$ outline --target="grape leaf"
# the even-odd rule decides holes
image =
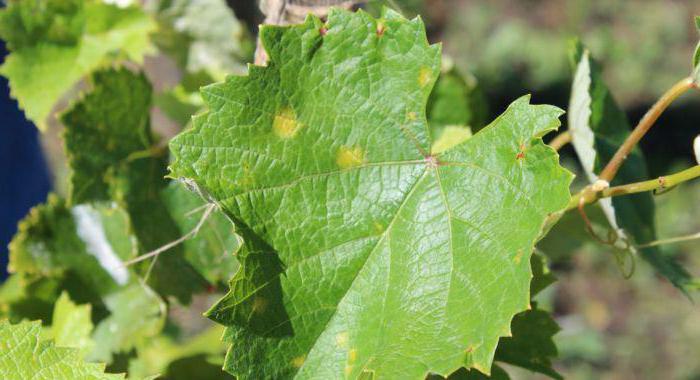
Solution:
[[[145,153],[155,143],[150,131],[149,114],[151,99],[151,86],[143,74],[135,74],[125,69],[96,71],[90,78],[91,90],[60,117],[66,126],[64,136],[70,171],[70,190],[71,202],[75,204],[97,201],[107,201],[112,199],[111,189],[114,178],[126,175],[129,168],[130,156]]]
[[[183,243],[186,258],[201,275],[211,284],[223,284],[234,275],[238,267],[238,263],[234,256],[242,243],[241,239],[235,232],[234,226],[222,213],[215,211],[209,216],[196,235]],[[180,228],[181,234],[187,233],[195,228],[199,221],[206,205],[200,197],[187,190],[180,183],[172,182],[163,192],[163,199],[169,210],[172,217]]]
[[[96,71],[91,77],[92,89],[60,117],[66,127],[64,137],[71,170],[71,202],[78,203],[113,200],[128,212],[133,229],[132,233],[138,240],[141,253],[152,251],[179,238],[181,233],[160,196],[168,182],[163,177],[166,173],[167,153],[156,148],[150,127],[151,86],[143,74],[137,74],[121,68]],[[185,259],[182,247],[177,246],[158,257],[148,283],[161,294],[174,296],[184,303],[190,302],[191,293],[203,288],[204,280]],[[145,272],[148,265],[142,265]]]
[[[10,244],[10,270],[31,278],[41,277],[40,281],[59,280],[58,284],[47,284],[68,290],[65,285],[80,284],[95,294],[89,299],[92,303],[100,305],[104,303],[111,314],[97,325],[93,337],[96,344],[88,356],[103,362],[111,362],[111,353],[129,350],[137,343],[150,338],[161,331],[165,315],[163,302],[153,291],[142,285],[133,273],[120,265],[121,261],[135,257],[136,249],[128,216],[124,211],[111,205],[106,206],[98,203],[68,207],[65,201],[51,194],[46,204],[35,207],[19,225],[19,231]],[[44,299],[51,303],[57,296],[56,291],[50,292]],[[19,302],[25,294],[17,294],[13,303]],[[78,278],[68,278],[68,273],[76,273]],[[57,305],[62,302],[59,297]]]
[[[0,321],[0,378],[6,379],[69,380],[80,379],[93,380],[109,380],[124,379],[124,375],[118,374],[104,374],[104,364],[88,363],[82,361],[78,349],[54,346],[52,342],[40,340],[41,322],[23,322],[14,326],[6,321]]]
[[[86,285],[99,294],[105,294],[128,282],[130,274],[125,269],[116,265],[121,261],[133,257],[135,248],[127,232],[130,228],[128,217],[124,212],[109,205],[81,205],[70,209],[64,200],[54,195],[49,195],[47,202],[32,209],[27,217],[20,222],[17,233],[9,245],[9,271],[32,277],[58,277],[68,271],[75,272]]]
[[[438,140],[444,128],[451,126],[469,127],[473,132],[477,132],[487,124],[488,108],[484,94],[473,76],[463,76],[453,65],[443,64],[442,69],[428,100],[427,107],[427,117],[431,130],[431,136],[433,140]]]
[[[551,358],[557,357],[557,348],[552,338],[560,329],[549,313],[538,309],[534,303],[532,309],[515,316],[511,326],[513,336],[500,339],[495,356],[495,360],[524,368],[544,374],[554,379],[564,379],[552,367]]]
[[[494,360],[527,369],[544,374],[554,379],[563,379],[563,377],[551,368],[551,357],[557,356],[557,349],[551,337],[559,331],[558,326],[548,313],[537,309],[533,304],[533,309],[519,314],[513,319],[512,327],[513,337],[502,337],[498,345]],[[511,378],[498,364],[494,364],[490,376],[486,376],[476,371],[467,371],[464,367],[448,376],[446,380],[490,379],[494,380]],[[444,377],[432,375],[427,378],[430,380],[444,379]]]
[[[464,368],[461,368],[448,376],[447,376],[446,380],[510,380],[510,377],[506,371],[495,363],[492,367],[490,376],[485,375],[477,371],[473,370],[469,371]],[[431,374],[425,380],[440,380],[445,379],[445,377]]]
[[[26,116],[42,130],[46,128],[45,122],[55,104],[83,77],[99,66],[104,61],[120,52],[127,58],[140,62],[145,54],[151,50],[148,35],[157,25],[137,7],[121,8],[96,0],[11,0],[5,10],[0,11],[0,35],[6,42],[11,53],[0,68],[0,73],[9,79],[12,94],[18,101]]]
[[[90,304],[81,305],[77,305],[72,301],[67,293],[63,292],[56,302],[54,308],[50,336],[54,341],[56,346],[63,347],[70,347],[79,349],[82,357],[82,353],[87,352],[93,347],[93,342],[90,337],[94,326],[91,320],[92,311]]]
[[[210,379],[214,380],[231,379],[231,377],[220,368],[224,358],[225,348],[220,339],[223,332],[223,326],[215,325],[184,342],[180,342],[166,335],[161,335],[151,340],[145,345],[138,348],[138,356],[129,361],[129,375],[137,377],[160,372],[166,379],[192,379],[205,380]]]
[[[625,114],[617,105],[612,95],[603,81],[601,68],[597,62],[590,57],[589,51],[577,40],[572,48],[572,64],[575,70],[568,116],[568,128],[572,135],[572,143],[590,182],[596,182],[598,174],[630,133],[630,126]],[[656,239],[655,214],[655,206],[651,193],[641,193],[602,199],[599,202],[611,226],[623,240],[629,240],[633,243],[646,243]],[[648,262],[662,275],[683,291],[691,281],[691,276],[676,260],[663,254],[657,246],[639,249],[641,257]],[[648,174],[644,157],[639,149],[635,148],[629,155],[621,167],[611,185],[625,184],[648,179]]]
[[[156,94],[154,98],[154,105],[159,109],[171,120],[184,127],[188,124],[192,116],[198,112],[203,107],[201,96],[198,91],[190,92],[182,85],[178,85],[169,90]]]
[[[183,179],[201,194],[218,203],[236,225],[245,243],[238,256],[242,266],[231,281],[231,290],[206,315],[227,327],[225,340],[232,343],[224,369],[241,378],[331,378],[360,376],[422,378],[429,372],[448,374],[464,365],[488,373],[499,336],[508,335],[512,317],[529,306],[530,255],[546,216],[567,206],[571,174],[559,166],[556,153],[542,143],[541,136],[558,127],[561,111],[553,106],[530,105],[528,96],[515,101],[497,120],[465,142],[435,156],[427,154],[432,143],[425,117],[426,102],[439,70],[440,47],[428,45],[421,20],[408,21],[390,10],[377,20],[363,12],[351,13],[334,9],[326,22],[310,16],[304,24],[287,27],[265,26],[260,34],[270,59],[267,67],[251,66],[248,77],[233,77],[202,90],[210,111],[193,118],[193,128],[171,140],[171,176]]]
[[[96,327],[92,338],[96,343],[94,349],[88,357],[93,361],[112,362],[112,353],[126,352],[153,338],[160,333],[165,322],[166,312],[166,304],[149,288],[137,282],[124,287],[118,291],[106,296],[104,301],[111,313],[109,317],[101,321]]]
[[[556,278],[553,273],[549,269],[546,256],[536,250],[532,255],[531,260],[531,265],[533,276],[530,289],[531,293],[531,298],[556,281]]]
[[[251,54],[252,46],[244,26],[240,23],[224,0],[170,0],[153,2],[152,6],[161,27],[155,38],[156,43],[165,51],[175,58],[178,63],[188,72],[195,73],[203,70],[218,80],[223,80],[228,73],[241,73],[246,69],[243,60]]]
[[[511,325],[512,337],[501,337],[493,361],[505,363],[541,373],[556,379],[563,378],[552,368],[551,359],[557,355],[557,348],[552,338],[559,330],[557,323],[553,320],[550,314],[540,309],[533,303],[532,308],[515,316]],[[550,273],[543,255],[536,252],[531,257],[533,276],[531,287],[531,297],[555,281],[554,276]],[[488,378],[495,379],[503,378],[508,379],[507,373],[494,363],[492,367],[491,376],[486,376],[476,371],[468,371],[463,368],[453,373],[446,378],[449,380],[466,379],[484,379]],[[433,375],[427,379],[441,379],[445,377]]]
[[[13,323],[18,323],[23,320],[35,320],[40,319],[48,322],[52,318],[53,308],[55,301],[58,297],[60,284],[54,279],[48,279],[44,278],[37,280],[31,281],[21,274],[11,274],[0,286],[0,319],[7,319]]]

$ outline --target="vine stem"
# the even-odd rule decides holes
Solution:
[[[614,178],[622,164],[632,150],[653,125],[666,108],[677,98],[691,88],[695,87],[694,80],[690,77],[686,77],[675,84],[665,93],[659,99],[649,110],[640,121],[633,131],[619,148],[612,158],[601,172],[599,176],[600,179],[609,182]]]
[[[565,132],[560,133],[553,138],[549,144],[554,150],[558,151],[564,146],[572,141],[572,137],[570,132],[569,131],[565,131]]]
[[[174,247],[195,236],[199,231],[204,223],[216,207],[216,204],[209,204],[203,214],[196,226],[189,232],[179,238],[156,249],[152,251],[122,263],[123,266],[126,267],[145,260],[158,255]],[[151,266],[148,273],[150,274]]]
[[[572,197],[567,207],[567,210],[573,209],[585,204],[594,202],[601,198],[617,196],[657,190],[666,190],[679,184],[695,178],[700,177],[700,164],[677,173],[649,180],[623,185],[612,187],[598,191],[591,191],[588,187]]]
[[[689,235],[679,236],[678,237],[663,239],[656,240],[645,244],[637,245],[638,248],[643,248],[656,246],[661,245],[677,243],[694,240],[700,239],[700,232]]]

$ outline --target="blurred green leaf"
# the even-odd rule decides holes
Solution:
[[[236,234],[234,225],[221,211],[213,211],[208,217],[195,236],[183,242],[186,260],[211,284],[222,284],[227,282],[235,273],[238,268],[238,263],[234,256],[242,244],[242,238]],[[195,229],[201,218],[208,204],[203,201],[201,197],[188,190],[180,183],[173,181],[163,192],[162,197],[172,217],[176,222],[183,235]]]
[[[94,361],[111,362],[113,353],[125,352],[144,344],[160,333],[164,325],[166,316],[166,304],[149,288],[137,282],[128,285],[113,293],[106,296],[105,301],[107,307],[111,313],[108,317],[97,324],[93,336],[95,343],[94,350],[90,353],[89,358]]]
[[[129,362],[129,376],[138,377],[158,373],[162,373],[162,378],[169,380],[182,379],[192,379],[211,380],[228,379],[233,378],[222,370],[222,366],[226,349],[225,345],[220,341],[224,330],[222,326],[213,326],[185,341],[178,341],[166,335],[162,335],[150,340],[138,349],[138,356]]]
[[[432,139],[436,140],[442,135],[445,128],[450,126],[457,127],[466,127],[475,133],[486,125],[488,114],[488,107],[485,97],[476,80],[473,76],[462,76],[451,63],[443,64],[442,70],[428,100],[427,109],[427,117],[431,132]]]
[[[11,0],[5,9],[0,11],[0,35],[6,42],[11,53],[0,68],[0,72],[9,79],[12,96],[16,98],[27,117],[42,130],[46,129],[46,120],[55,104],[82,78],[104,62],[112,60],[120,55],[140,63],[145,54],[151,51],[148,34],[155,30],[155,23],[137,7],[120,8],[97,0]]]
[[[91,76],[92,89],[78,100],[61,118],[66,127],[64,137],[71,170],[71,200],[76,203],[112,200],[128,212],[132,228],[130,233],[137,238],[141,254],[161,247],[179,238],[181,233],[162,200],[161,192],[169,183],[165,178],[168,152],[156,145],[150,126],[151,86],[143,74],[134,73],[124,68],[99,70]],[[143,273],[151,271],[148,283],[161,294],[174,296],[184,303],[189,302],[192,293],[204,288],[204,280],[185,259],[183,248],[177,245],[160,256],[151,270],[148,266],[149,262],[141,265]]]
[[[181,67],[186,71],[192,73],[203,71],[210,75],[218,81],[224,79],[226,75],[243,73],[245,69],[244,62],[248,61],[252,53],[253,45],[252,41],[243,25],[239,22],[224,0],[159,0],[153,2],[152,6],[160,25],[159,33],[154,37],[160,47],[174,57]]]
[[[91,320],[92,313],[90,304],[76,305],[70,298],[68,294],[64,291],[55,303],[53,314],[52,323],[49,332],[49,338],[53,339],[56,346],[63,347],[70,347],[79,349],[82,357],[91,350],[94,344],[90,336],[93,329],[93,324]]]
[[[559,327],[548,312],[541,310],[533,302],[532,309],[515,316],[511,325],[512,337],[504,337],[499,341],[494,360],[513,365],[546,375],[554,379],[562,379],[564,378],[553,369],[551,360],[557,356],[557,349],[552,337],[559,331]]]
[[[19,223],[18,232],[9,245],[10,256],[9,271],[19,273],[28,278],[60,278],[68,271],[76,273],[85,284],[98,294],[106,294],[127,282],[130,276],[126,269],[118,266],[119,262],[133,257],[136,251],[128,232],[130,228],[128,216],[121,210],[110,205],[81,205],[70,209],[64,200],[54,195],[50,195],[46,203],[33,208],[27,217]]]

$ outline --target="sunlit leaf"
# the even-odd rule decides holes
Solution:
[[[104,373],[104,364],[87,363],[82,360],[78,349],[65,347],[56,347],[53,342],[40,340],[41,322],[23,322],[14,326],[6,321],[0,321],[0,378],[5,379],[69,380],[81,379],[92,380],[111,380],[124,379],[124,375]]]
[[[541,136],[557,128],[561,111],[555,107],[530,105],[528,96],[515,101],[497,120],[466,141],[437,155],[428,154],[433,143],[425,116],[426,103],[439,70],[440,48],[428,45],[421,20],[408,21],[390,10],[377,20],[362,12],[332,11],[326,23],[312,16],[301,26],[262,28],[261,37],[270,58],[267,68],[252,66],[247,77],[228,77],[226,82],[204,88],[203,97],[210,110],[195,117],[192,128],[169,143],[175,157],[171,173],[219,205],[235,223],[245,243],[239,255],[242,267],[231,281],[231,290],[206,315],[228,327],[225,338],[232,345],[224,368],[241,378],[325,378],[373,376],[378,377],[422,378],[429,372],[446,375],[464,366],[489,373],[498,338],[509,334],[512,317],[529,306],[530,256],[547,216],[567,206],[571,175],[559,166],[557,153],[542,143]]]

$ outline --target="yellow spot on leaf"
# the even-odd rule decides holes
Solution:
[[[349,336],[347,332],[341,332],[336,335],[336,344],[340,347],[346,347],[347,344],[349,339]]]
[[[274,119],[273,124],[273,129],[275,134],[281,138],[285,139],[289,139],[294,137],[302,127],[302,125],[297,119],[293,109],[287,107],[283,107],[277,114]]]
[[[253,307],[253,312],[258,313],[263,313],[267,307],[267,303],[268,303],[266,299],[261,297],[255,296],[253,300],[252,309]]]
[[[344,373],[346,378],[347,378],[351,375],[353,367],[352,365],[346,365],[344,368]]]
[[[408,112],[407,117],[408,120],[411,121],[415,121],[417,119],[417,115],[416,112],[410,111],[412,112]]]
[[[376,34],[381,37],[384,33],[386,29],[385,25],[383,23],[379,22],[377,25]]]
[[[352,349],[348,351],[348,363],[352,364],[353,363],[356,361],[357,357],[357,351],[356,349]]]
[[[469,139],[472,135],[471,129],[469,127],[453,125],[449,125],[444,127],[440,135],[433,143],[431,147],[431,154],[439,154],[448,150],[460,144]]]
[[[518,264],[520,263],[523,255],[523,251],[522,250],[518,250],[514,258],[515,263]]]
[[[243,171],[243,175],[238,180],[238,185],[242,187],[248,187],[253,185],[255,181],[250,168],[250,164],[248,162],[244,162],[242,165]]]
[[[385,231],[385,227],[381,224],[380,223],[375,221],[373,224],[374,230],[376,234],[380,234],[384,232]]]
[[[422,67],[419,72],[418,80],[419,86],[423,87],[427,85],[431,82],[433,74],[431,69],[427,67]]]
[[[360,147],[356,146],[351,148],[343,146],[338,150],[336,157],[336,163],[340,168],[345,169],[355,167],[361,165],[364,161],[364,152]]]
[[[299,356],[292,359],[291,363],[295,368],[299,368],[302,367],[305,361],[305,356]]]

